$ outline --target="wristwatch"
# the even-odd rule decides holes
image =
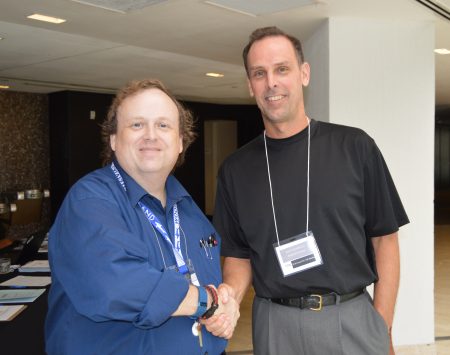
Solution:
[[[207,294],[205,287],[197,287],[198,291],[198,303],[196,312],[190,317],[193,319],[197,319],[197,318],[202,316],[207,310],[207,303],[208,299]]]
[[[219,307],[218,300],[218,296],[216,291],[213,287],[209,286],[204,286],[204,287],[210,294],[212,298],[212,303],[209,309],[207,309],[205,313],[199,318],[203,319],[207,319],[211,317]]]

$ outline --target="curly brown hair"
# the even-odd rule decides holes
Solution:
[[[118,116],[117,118],[118,109],[125,99],[147,89],[157,89],[163,92],[174,102],[177,107],[179,115],[179,123],[180,135],[182,136],[183,150],[179,156],[175,166],[180,166],[184,161],[186,151],[190,145],[196,138],[196,134],[194,131],[194,119],[192,113],[179,102],[171,92],[166,89],[162,82],[156,79],[145,79],[143,80],[135,80],[131,81],[118,91],[109,109],[106,119],[101,126],[101,132],[103,144],[103,149],[102,156],[104,165],[111,163],[114,158],[114,153],[110,145],[110,136],[117,133],[117,128]]]

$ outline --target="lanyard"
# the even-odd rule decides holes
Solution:
[[[175,246],[172,242],[167,232],[155,214],[151,210],[150,208],[143,203],[139,201],[138,203],[141,209],[149,222],[153,226],[158,230],[163,238],[171,247],[176,260],[177,266],[180,273],[185,274],[189,272],[188,268],[184,260],[181,250],[180,225],[177,204],[174,204],[173,209],[174,231],[174,240]],[[120,173],[113,162],[111,164],[111,168],[114,174],[121,185],[125,191],[127,191],[125,183]]]
[[[176,260],[179,271],[183,274],[187,274],[188,269],[181,253],[180,230],[179,218],[177,206],[178,205],[174,204],[173,209],[174,231],[174,239],[175,245],[171,242],[169,235],[160,222],[157,217],[150,209],[150,208],[143,203],[139,201],[138,203],[145,215],[149,222],[159,231],[162,236],[171,247]]]
[[[309,225],[309,195],[310,173],[310,120],[311,119],[307,118],[308,122],[308,131],[307,154],[307,184],[306,191],[307,195],[306,208],[306,233],[308,233]],[[266,160],[268,175],[269,184],[272,209],[275,229],[278,245],[280,245],[279,237],[276,218],[274,204],[273,199],[273,195],[271,179],[268,154],[266,139],[266,133],[264,130],[264,141]]]

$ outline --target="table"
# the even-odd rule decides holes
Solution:
[[[4,322],[0,322],[0,351],[2,355],[45,355],[45,346],[44,327],[45,319],[48,307],[47,300],[50,285],[46,287],[46,291],[33,302],[27,304],[28,307],[15,317],[12,321]],[[8,274],[0,275],[0,283],[19,275],[45,276],[49,276],[49,273],[19,273],[17,270]],[[48,254],[40,254],[36,259],[46,259]]]

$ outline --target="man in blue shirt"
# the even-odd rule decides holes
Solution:
[[[49,310],[46,322],[46,349],[48,354],[222,354],[233,331],[239,314],[237,303],[232,298],[223,304],[215,289],[221,282],[219,247],[220,240],[213,227],[183,187],[171,174],[175,166],[183,161],[184,153],[194,138],[192,117],[163,86],[158,80],[132,81],[116,95],[102,129],[105,146],[106,166],[85,176],[71,188],[50,231],[49,244],[49,256],[53,280],[49,298]],[[214,315],[222,325],[219,329],[210,329],[215,335],[200,325],[202,320]]]

